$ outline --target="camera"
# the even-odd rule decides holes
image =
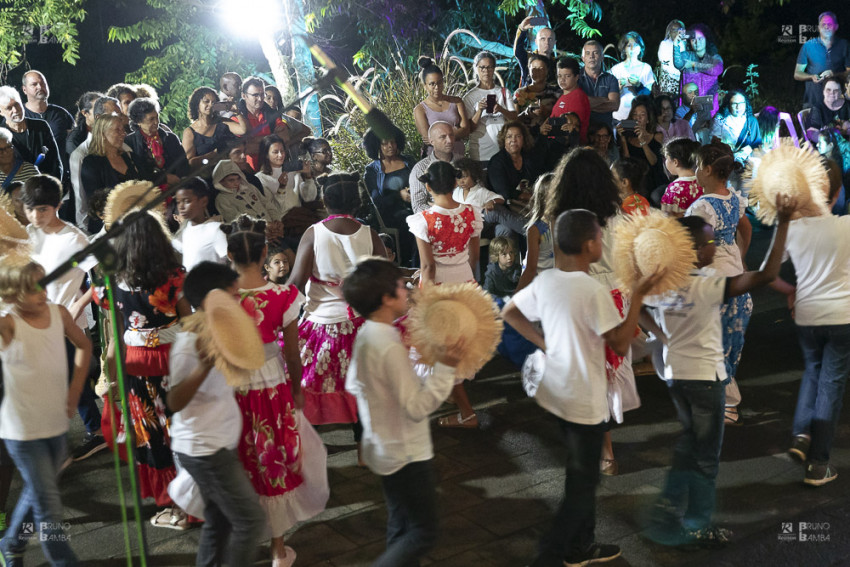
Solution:
[[[623,120],[618,124],[623,128],[625,137],[636,137],[635,129],[637,124],[634,120],[630,120]]]
[[[680,38],[684,40],[688,40],[693,39],[693,35],[686,33],[681,33],[679,36]]]

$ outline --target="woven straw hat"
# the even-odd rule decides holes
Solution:
[[[828,197],[830,183],[828,174],[822,163],[819,155],[808,147],[798,148],[792,145],[782,145],[763,156],[757,170],[753,173],[748,181],[753,196],[758,203],[757,217],[762,222],[769,225],[775,224],[777,218],[776,205],[777,196],[782,195],[797,198],[797,207],[791,218],[820,216],[829,214]]]
[[[18,263],[23,260],[29,261],[29,258],[31,250],[27,232],[25,228],[17,219],[14,214],[13,209],[10,210],[4,203],[0,208],[0,256],[4,262],[9,261],[14,261]]]
[[[457,377],[467,377],[472,375],[491,359],[501,338],[503,324],[499,316],[499,310],[491,296],[475,283],[428,285],[416,294],[414,307],[410,310],[406,325],[409,331],[410,344],[415,347],[422,363],[429,365],[436,363],[443,348],[455,345],[461,337],[465,339],[464,352],[456,370]]]
[[[261,368],[265,362],[265,355],[262,341],[254,321],[231,295],[222,290],[212,290],[203,301],[203,311],[199,311],[181,321],[183,330],[198,334],[201,351],[211,357],[215,366],[225,377],[229,385],[236,387],[246,386],[250,381],[251,371]]]
[[[152,184],[146,181],[131,180],[117,185],[108,195],[103,218],[105,228],[109,229],[111,225],[132,210],[139,209],[160,195],[160,190],[151,190]],[[163,215],[165,211],[164,204],[154,210]]]
[[[613,265],[615,273],[623,289],[628,289],[638,281],[664,269],[664,276],[648,293],[654,295],[678,288],[685,284],[688,275],[693,269],[697,259],[693,241],[686,229],[674,219],[658,211],[651,211],[649,215],[628,215],[614,227]]]

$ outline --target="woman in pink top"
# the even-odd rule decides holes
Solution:
[[[418,62],[421,68],[420,77],[428,95],[414,110],[414,116],[417,129],[425,144],[429,146],[428,151],[429,155],[431,151],[428,132],[431,125],[439,121],[451,124],[454,128],[455,137],[454,154],[464,155],[464,145],[461,140],[468,134],[468,120],[466,110],[461,98],[444,94],[444,80],[442,71],[430,58],[422,56]]]

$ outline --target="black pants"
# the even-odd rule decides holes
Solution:
[[[387,535],[387,549],[375,562],[372,567],[415,567],[420,565],[419,560],[434,546],[437,536],[438,524],[436,487],[432,460],[409,463],[393,474],[382,477],[382,483],[388,512]]]

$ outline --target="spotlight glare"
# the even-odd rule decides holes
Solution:
[[[284,0],[221,0],[218,6],[218,10],[224,26],[231,32],[240,37],[255,37],[275,32],[282,24],[284,6],[283,5]]]

